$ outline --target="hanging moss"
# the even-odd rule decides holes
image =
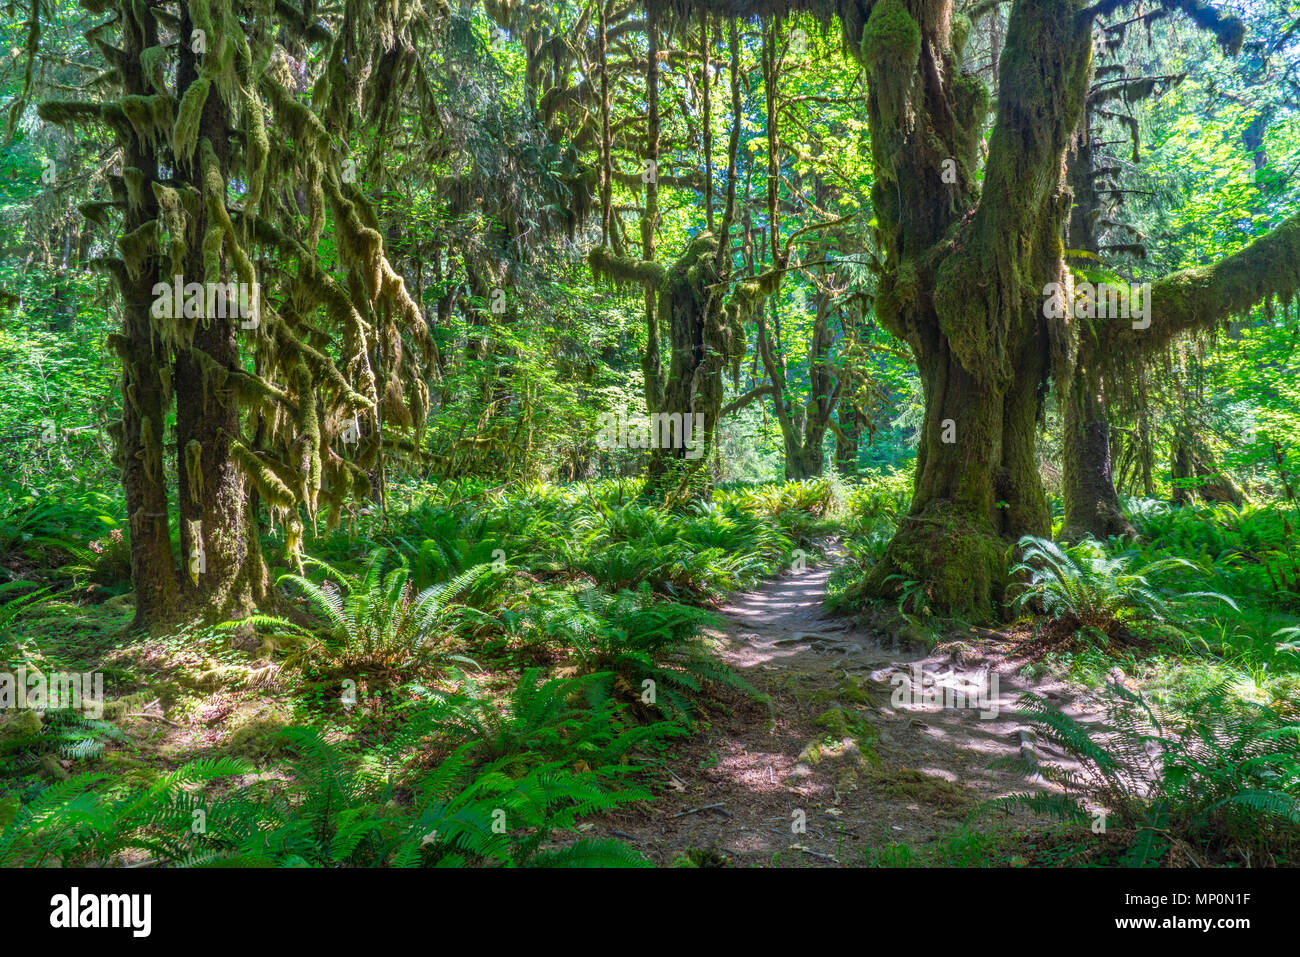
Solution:
[[[159,253],[159,222],[155,218],[147,221],[134,230],[119,237],[117,244],[121,251],[127,274],[131,280],[137,280],[144,274],[149,258]]]
[[[660,263],[638,258],[618,255],[608,247],[600,246],[592,249],[588,255],[588,262],[596,279],[606,281],[618,287],[626,288],[637,286],[658,290],[665,283],[668,270]]]
[[[181,99],[176,115],[171,138],[173,152],[178,161],[189,164],[193,158],[198,141],[199,127],[203,109],[212,83],[207,76],[200,76],[186,90]]]
[[[126,187],[129,207],[133,209],[140,209],[145,203],[144,185],[145,175],[142,170],[135,167],[127,167],[123,172],[123,181]]]
[[[160,209],[164,240],[167,244],[171,260],[171,275],[175,276],[183,273],[183,263],[188,250],[187,232],[189,219],[181,193],[175,189],[154,181],[151,185],[155,199]]]
[[[1230,318],[1247,316],[1254,307],[1262,305],[1269,314],[1276,304],[1288,305],[1300,298],[1300,213],[1296,213],[1272,231],[1252,241],[1240,251],[1210,265],[1171,274],[1156,281],[1150,289],[1150,324],[1142,329],[1142,321],[1112,321],[1098,324],[1099,354],[1111,359],[1135,352],[1149,353],[1165,347],[1174,337],[1182,333],[1209,330]]]
[[[139,455],[146,474],[160,477],[162,473],[161,459],[162,451],[160,439],[155,433],[153,421],[149,416],[141,416],[139,424],[139,436],[140,448]]]
[[[150,96],[130,95],[123,97],[120,104],[122,111],[141,143],[151,147],[164,140],[174,124],[174,102],[171,96],[165,93],[158,93]]]
[[[205,404],[226,390],[230,377],[230,370],[223,365],[202,349],[191,348],[188,353],[198,366]]]
[[[164,69],[167,63],[168,53],[167,48],[159,44],[143,49],[139,56],[140,69],[148,84],[155,92],[160,93],[165,90]]]
[[[315,494],[321,487],[321,458],[322,440],[311,372],[306,363],[301,363],[296,370],[295,381],[299,407],[298,428],[303,440],[302,462],[304,486],[309,491],[308,500],[314,509]]]
[[[90,202],[79,204],[78,210],[87,220],[104,229],[109,228],[109,211],[120,210],[123,206],[115,202]]]
[[[195,501],[201,501],[204,497],[203,487],[202,446],[198,440],[192,439],[186,445],[184,451],[184,465],[189,486],[190,498]]]
[[[216,282],[220,280],[219,244],[217,239],[224,239],[224,247],[232,259],[235,271],[241,281],[252,287],[256,282],[256,274],[252,263],[244,249],[238,241],[226,205],[226,183],[211,143],[204,137],[199,148],[203,190],[211,225],[209,234],[204,237],[205,282]],[[215,236],[211,234],[211,230],[219,230]]]
[[[247,185],[245,197],[245,208],[250,215],[254,213],[261,199],[267,173],[267,163],[270,152],[270,142],[262,116],[261,105],[252,96],[246,96],[244,100],[245,132],[245,170]]]
[[[113,202],[86,207],[87,218],[111,229],[113,208],[125,214],[120,256],[94,260],[129,296],[127,321],[108,343],[122,358],[124,426],[119,429],[153,477],[146,484],[150,496],[168,481],[162,466],[162,424],[176,406],[171,383],[173,354],[185,352],[198,369],[185,385],[185,402],[221,406],[237,425],[217,446],[191,432],[180,435],[180,472],[197,499],[212,499],[215,476],[235,462],[278,520],[301,502],[314,525],[318,496],[328,495],[334,522],[344,513],[349,494],[369,494],[369,478],[360,466],[378,466],[382,450],[416,454],[430,401],[424,374],[437,354],[419,307],[385,253],[385,238],[375,206],[355,185],[340,182],[334,136],[350,139],[362,133],[349,109],[358,109],[383,129],[392,127],[384,111],[414,87],[407,48],[439,13],[433,7],[412,11],[296,8],[277,1],[188,0],[160,5],[144,0],[89,0],[83,5],[117,14],[86,31],[88,42],[105,58],[104,103],[54,101],[41,107],[43,118],[67,125],[108,124],[133,168],[107,178]],[[268,275],[256,330],[220,330],[239,336],[238,357],[194,347],[197,317],[142,314],[144,291],[181,273],[192,281],[256,283],[255,256]],[[258,575],[253,557],[228,546],[238,538],[254,554],[259,546],[247,530],[212,527],[208,545],[223,556],[216,577],[235,575],[240,582],[193,580],[197,591],[221,606]],[[207,43],[189,87],[169,91],[177,48],[185,49],[191,29],[204,31]],[[320,56],[310,44],[328,44],[326,69],[311,105],[298,95],[296,61]],[[328,443],[340,420],[370,411],[363,442],[341,448],[347,462]],[[224,124],[230,142],[217,149],[203,136],[208,115]],[[300,549],[303,521],[288,516],[292,555]],[[183,538],[201,548],[202,527],[185,522]],[[316,23],[352,23],[348,35],[335,37]],[[569,178],[579,213],[591,197],[578,195],[583,174]],[[332,231],[331,243],[320,249],[327,221]],[[242,184],[242,198],[231,193],[231,181]],[[165,530],[167,516],[149,519]],[[286,37],[310,37],[306,47]]]
[[[257,490],[262,499],[270,506],[284,510],[291,509],[297,500],[290,489],[261,458],[241,443],[231,442],[231,454],[239,465],[241,470]]]

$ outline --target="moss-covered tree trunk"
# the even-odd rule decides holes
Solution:
[[[117,261],[114,269],[123,304],[120,334],[110,338],[122,364],[121,386],[124,399],[121,420],[111,428],[116,440],[116,454],[124,490],[130,536],[131,576],[135,592],[135,625],[142,626],[174,617],[179,610],[180,588],[170,531],[168,495],[163,464],[163,438],[165,411],[171,400],[166,379],[157,373],[157,354],[166,351],[155,332],[151,314],[154,287],[162,272],[156,259],[133,263],[133,272]],[[125,29],[121,30],[123,91],[127,95],[148,96],[151,92],[140,64],[141,51],[157,44],[158,29],[154,17],[132,6],[122,7]],[[133,197],[128,194],[124,175],[110,177],[113,200],[124,208],[122,234],[133,235],[158,216],[157,202],[151,190],[141,190]],[[137,170],[143,183],[155,181],[158,174],[153,148],[126,122],[117,126],[118,141],[123,151],[123,170]]]
[[[852,403],[840,402],[835,429],[835,466],[839,474],[848,477],[856,476],[859,471],[859,461],[861,441],[866,422],[859,410]]]
[[[1081,355],[1064,396],[1063,492],[1064,504],[1063,536],[1073,541],[1089,536],[1102,540],[1111,535],[1131,535],[1135,531],[1120,507],[1112,475],[1110,430],[1100,372],[1091,356]]]
[[[1109,420],[1101,372],[1095,353],[1095,339],[1090,328],[1080,331],[1078,349],[1069,378],[1060,390],[1064,408],[1063,477],[1064,520],[1063,536],[1073,541],[1089,536],[1102,540],[1112,535],[1132,535],[1134,530],[1120,507],[1113,479]],[[1067,229],[1071,248],[1097,256],[1101,250],[1096,228],[1103,210],[1095,180],[1096,172],[1090,115],[1086,112],[1076,139],[1067,156],[1068,176],[1074,201]]]
[[[1171,500],[1173,504],[1182,505],[1190,504],[1195,496],[1206,502],[1225,503],[1240,507],[1244,499],[1241,491],[1229,477],[1213,466],[1209,452],[1186,426],[1178,428],[1171,444]]]
[[[176,400],[176,446],[183,592],[196,613],[210,620],[242,618],[252,613],[269,592],[268,574],[262,557],[254,492],[233,450],[242,436],[240,410],[233,372],[242,368],[238,339],[244,321],[236,310],[211,310],[195,324],[188,348],[177,345],[173,376]],[[214,222],[215,206],[226,204],[231,145],[227,137],[232,118],[216,83],[207,92],[198,126],[198,145],[190,163],[180,162],[175,181],[200,197],[190,221],[182,282],[215,283],[236,280],[223,254],[204,239],[223,236],[221,223]],[[200,80],[200,59],[190,44],[180,44],[176,86],[181,96]],[[190,36],[193,27],[188,8],[184,8],[179,35]],[[249,328],[245,334],[258,336],[259,328]]]
[[[669,368],[664,378],[661,406],[653,411],[683,425],[675,441],[666,428],[658,432],[646,476],[646,492],[653,497],[676,501],[708,496],[712,483],[709,461],[722,405],[725,370],[735,367],[744,347],[743,329],[719,293],[718,240],[706,230],[692,239],[686,250],[668,272],[658,295],[657,314],[668,327],[670,346]],[[689,428],[690,442],[684,439]]]
[[[849,40],[871,75],[868,104],[876,179],[872,195],[887,267],[877,299],[877,315],[913,350],[924,389],[926,412],[920,440],[912,506],[882,559],[857,589],[862,594],[893,594],[901,581],[919,581],[933,607],[990,616],[1003,592],[1008,544],[1023,534],[1047,534],[1050,517],[1035,462],[1035,429],[1057,332],[1045,316],[1042,289],[1063,274],[1061,233],[1069,205],[1061,175],[1065,150],[1082,113],[1090,58],[1090,27],[1076,0],[1020,0],[1013,9],[1000,65],[1000,97],[981,194],[974,181],[987,96],[981,83],[961,71],[959,55],[971,27],[948,3],[879,0],[843,6],[841,13]]]

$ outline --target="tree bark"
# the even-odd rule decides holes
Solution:
[[[254,493],[231,447],[241,436],[240,407],[229,373],[241,367],[238,337],[240,318],[207,316],[196,323],[190,348],[177,348],[173,376],[176,398],[178,501],[182,555],[181,588],[193,612],[212,622],[249,616],[269,594],[269,580],[261,551]],[[206,99],[199,127],[199,146],[190,165],[181,164],[175,175],[205,199],[216,193],[224,205],[227,186],[229,114],[219,90],[212,88]],[[209,274],[203,240],[212,224],[208,204],[201,200],[190,228],[191,240],[184,261],[183,282],[222,282],[225,276]],[[177,73],[177,89],[184,90],[198,79],[198,61],[189,44],[181,43]],[[181,20],[180,35],[188,38],[193,26],[186,7]]]
[[[1136,531],[1121,510],[1112,478],[1110,432],[1100,373],[1091,366],[1077,365],[1065,396],[1065,430],[1063,455],[1064,539],[1075,540],[1090,536],[1101,541],[1112,535],[1133,535]]]
[[[1103,379],[1094,356],[1094,334],[1086,327],[1080,333],[1079,348],[1069,378],[1061,390],[1064,408],[1063,481],[1064,515],[1063,537],[1071,541],[1090,536],[1101,541],[1112,535],[1132,535],[1136,532],[1122,512],[1113,480],[1110,433]],[[1072,248],[1099,255],[1100,247],[1096,226],[1103,209],[1094,176],[1095,160],[1090,116],[1086,110],[1081,125],[1067,159],[1069,181],[1074,199],[1068,233]]]

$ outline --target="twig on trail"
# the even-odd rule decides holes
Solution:
[[[730,812],[725,810],[725,802],[719,802],[719,803],[703,806],[682,811],[676,814],[670,815],[670,819],[676,818],[696,813],[707,810],[716,810],[728,817],[732,816]]]
[[[798,850],[807,855],[823,860],[838,864],[838,859],[831,855],[818,852],[800,844],[791,845],[791,849]]]
[[[141,712],[142,713],[128,713],[124,717],[135,717],[144,718],[164,723],[172,727],[180,728],[181,725],[164,717]]]
[[[619,830],[610,830],[610,835],[619,838],[627,840],[636,840],[635,835]]]
[[[663,768],[671,777],[684,787],[687,787],[687,783],[677,775],[664,763]]]

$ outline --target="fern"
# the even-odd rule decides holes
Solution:
[[[1179,606],[1189,598],[1209,598],[1221,601],[1238,611],[1236,603],[1226,596],[1209,592],[1191,592],[1174,599],[1167,599],[1158,592],[1151,581],[1155,576],[1173,569],[1200,570],[1194,563],[1178,557],[1163,558],[1134,569],[1126,556],[1109,557],[1099,543],[1089,540],[1065,549],[1049,540],[1026,536],[1020,540],[1021,560],[1011,570],[1011,574],[1025,576],[1026,585],[1011,603],[1018,611],[1033,603],[1051,618],[1064,621],[1075,629],[1094,629],[1114,638],[1124,618],[1139,614],[1159,619],[1177,619]]]
[[[455,630],[462,617],[462,608],[455,601],[493,570],[490,565],[477,565],[449,582],[432,585],[414,595],[409,563],[383,548],[374,550],[361,574],[351,577],[324,562],[311,561],[325,572],[325,581],[319,584],[301,575],[284,575],[278,581],[294,586],[323,621],[323,634],[279,617],[257,616],[223,624],[222,628],[237,628],[250,624],[305,643],[305,654],[291,658],[291,664],[310,664],[336,672],[352,674],[365,673],[392,680],[413,678],[440,671],[455,663],[478,667],[474,661],[453,651]]]
[[[990,803],[1001,807],[1020,806],[1064,820],[1085,821],[1090,806],[1102,807],[1128,841],[1120,862],[1128,866],[1153,866],[1175,849],[1194,862],[1207,853],[1217,860],[1266,861],[1278,852],[1290,853],[1300,846],[1300,734],[1276,712],[1263,706],[1230,704],[1225,683],[1184,711],[1161,713],[1139,694],[1114,685],[1104,725],[1084,725],[1031,694],[1021,697],[1022,715],[1042,738],[1059,747],[1071,762],[1040,763],[1036,758],[994,762],[1060,785],[1064,794],[1021,794]]]

